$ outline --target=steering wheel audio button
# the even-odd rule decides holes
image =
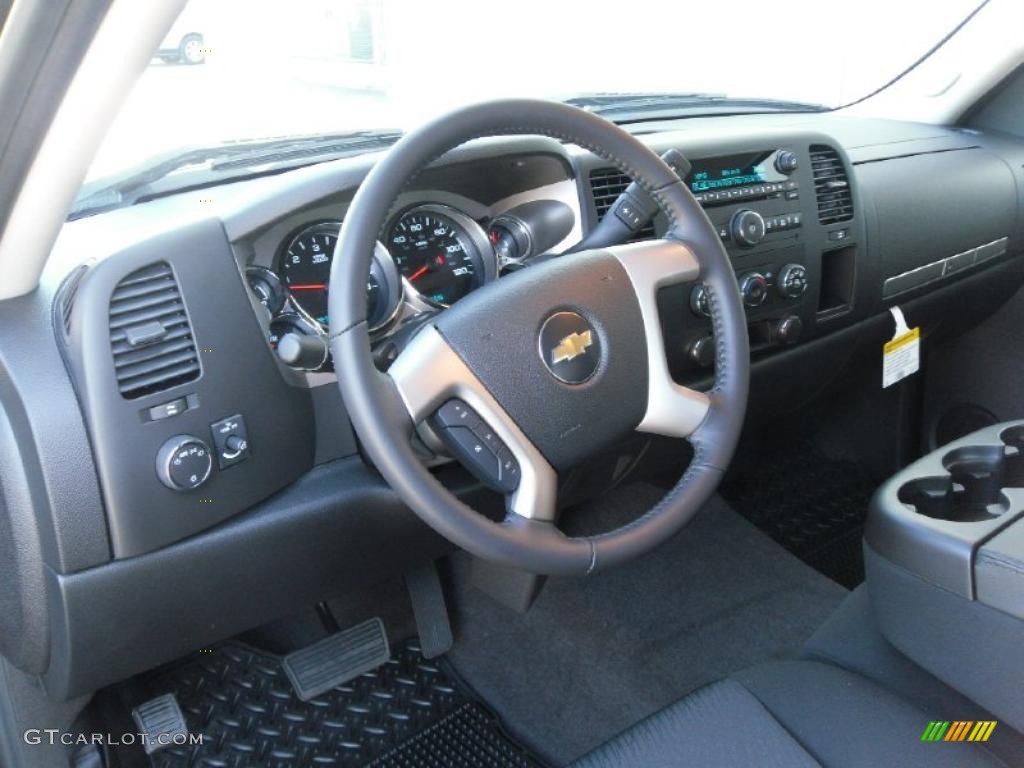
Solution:
[[[458,399],[451,399],[439,408],[430,419],[439,437],[451,454],[476,476],[482,483],[499,492],[510,493],[518,487],[520,471],[518,462],[504,443],[470,406]]]

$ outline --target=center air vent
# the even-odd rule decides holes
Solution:
[[[631,181],[628,176],[613,168],[593,170],[589,176],[592,195],[599,221],[603,217],[615,201],[629,185]],[[650,239],[655,237],[653,222],[649,222],[630,239],[632,240],[641,240]]]
[[[159,262],[132,273],[119,282],[112,295],[109,310],[111,347],[119,391],[128,400],[163,390],[199,378],[200,365],[191,327],[177,282],[169,264]]]
[[[853,217],[853,206],[850,185],[842,159],[836,150],[826,145],[811,145],[810,152],[817,203],[819,223],[826,225],[847,221]]]

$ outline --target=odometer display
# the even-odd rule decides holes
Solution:
[[[483,264],[469,234],[453,217],[429,207],[412,209],[400,217],[391,230],[386,244],[401,274],[425,297],[440,304],[450,305],[483,283]]]

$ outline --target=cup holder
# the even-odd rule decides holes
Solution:
[[[955,449],[943,457],[943,464],[950,475],[920,478],[906,483],[898,490],[899,501],[914,507],[919,514],[938,519],[959,522],[984,521],[1000,515],[1009,510],[1009,501],[1002,491],[1005,486],[1005,473],[1011,458],[1003,446],[979,446]]]
[[[1024,488],[1024,425],[1019,425],[1005,430],[1001,433],[1000,437],[1005,446],[1004,456],[1003,487]]]

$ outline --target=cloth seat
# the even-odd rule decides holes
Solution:
[[[747,768],[754,766],[769,768],[821,766],[843,768],[879,768],[886,766],[937,768],[1006,766],[979,743],[967,742],[921,742],[921,738],[930,720],[957,720],[957,713],[926,713],[856,674],[818,661],[800,660],[764,663],[699,690],[641,722],[577,761],[574,768]]]

